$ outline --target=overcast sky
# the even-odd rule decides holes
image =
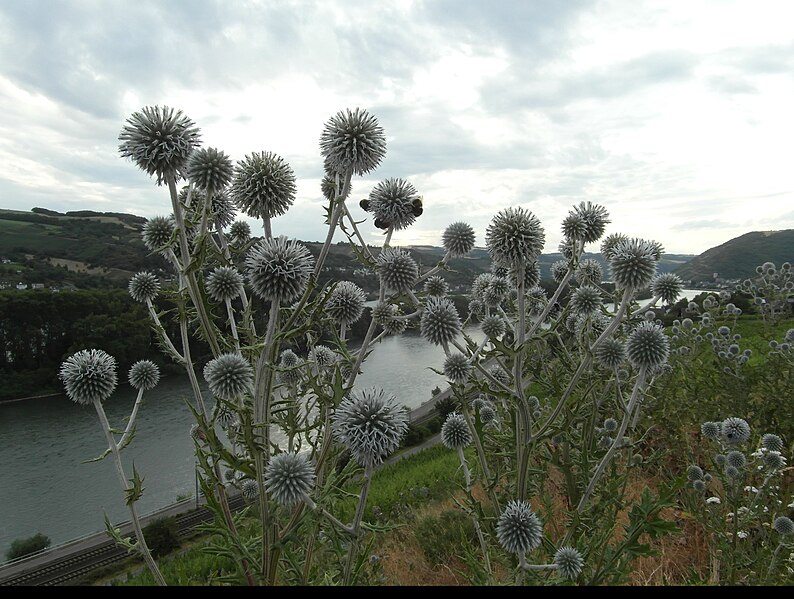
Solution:
[[[546,251],[556,251],[561,221],[572,205],[586,199],[606,206],[613,220],[607,231],[659,240],[669,252],[698,253],[746,232],[794,227],[794,1],[491,0],[290,2],[101,0],[0,0],[0,207],[27,210],[37,205],[61,211],[85,209],[130,212],[149,217],[170,212],[166,190],[117,154],[118,134],[127,116],[145,105],[162,104],[180,108],[201,127],[205,144],[223,149],[236,161],[252,151],[272,151],[289,160],[298,178],[298,197],[290,212],[274,221],[274,233],[309,240],[324,238],[319,183],[323,173],[318,141],[324,122],[341,108],[366,108],[378,118],[387,136],[387,154],[379,169],[353,182],[352,214],[367,217],[357,204],[377,182],[388,177],[408,178],[424,197],[425,212],[411,229],[394,234],[395,243],[439,243],[444,226],[457,219],[472,223],[481,246],[489,219],[502,207],[521,205],[537,214],[546,229]],[[367,240],[378,244],[383,237],[370,220],[362,227]]]

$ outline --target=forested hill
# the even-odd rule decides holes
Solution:
[[[720,279],[743,279],[755,276],[755,268],[768,260],[779,266],[784,262],[794,262],[794,229],[787,230],[750,232],[718,246],[710,249],[683,265],[675,271],[683,280],[702,281],[713,281],[715,272]]]

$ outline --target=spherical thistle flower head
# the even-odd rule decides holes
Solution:
[[[651,282],[651,291],[654,296],[659,296],[665,304],[671,304],[675,303],[682,291],[683,287],[683,282],[678,275],[671,273],[662,273],[655,276]]]
[[[726,476],[730,479],[734,479],[738,478],[740,474],[740,470],[734,466],[730,465],[726,465],[724,472]]]
[[[725,466],[727,462],[727,457],[723,454],[716,454],[713,459],[714,459],[714,463],[718,466],[721,467]]]
[[[493,307],[497,307],[501,304],[505,297],[505,293],[497,286],[489,286],[484,291],[482,297],[482,301],[486,306]]]
[[[698,480],[702,480],[704,475],[703,469],[696,465],[689,465],[687,472],[687,479],[691,482]]]
[[[146,247],[151,251],[160,251],[166,247],[172,240],[175,230],[175,223],[172,216],[156,216],[147,220],[143,227],[142,234],[142,239]]]
[[[218,230],[222,230],[232,224],[236,215],[236,209],[233,203],[225,191],[220,191],[212,194],[210,202],[210,212],[211,218]]]
[[[480,408],[479,413],[480,419],[483,424],[489,424],[496,421],[497,417],[496,411],[492,405],[486,404]]]
[[[247,277],[255,295],[268,300],[277,300],[283,305],[297,300],[304,291],[313,268],[314,259],[306,247],[295,240],[288,240],[284,235],[270,240],[264,239],[251,248],[245,261]]]
[[[442,245],[451,257],[461,257],[465,255],[473,249],[475,244],[475,233],[473,228],[468,224],[464,222],[458,221],[447,226],[442,235]]]
[[[789,517],[785,516],[779,516],[774,520],[773,525],[774,530],[779,534],[785,536],[789,536],[794,535],[794,522]]]
[[[574,275],[575,280],[581,285],[597,285],[603,280],[603,270],[600,263],[593,259],[588,258],[580,261]]]
[[[152,273],[144,271],[135,274],[130,280],[128,287],[129,293],[134,300],[143,303],[149,301],[153,301],[157,296],[160,289],[160,283],[158,277]]]
[[[606,432],[613,432],[617,430],[618,425],[617,421],[613,418],[606,418],[603,424],[603,427]]]
[[[781,452],[784,448],[784,444],[783,440],[780,436],[771,433],[767,433],[762,436],[761,441],[761,445],[769,451],[774,451]]]
[[[240,487],[240,491],[244,498],[250,501],[256,499],[259,495],[259,486],[256,480],[250,479],[246,479],[242,481]]]
[[[706,483],[704,480],[695,480],[691,482],[694,490],[699,492],[703,492],[707,489]]]
[[[230,300],[238,296],[243,285],[243,276],[234,267],[222,266],[216,268],[207,276],[206,283],[207,292],[214,301],[223,302]]]
[[[231,180],[233,172],[233,165],[231,160],[224,152],[214,148],[199,148],[192,153],[187,162],[187,179],[203,192],[211,191],[217,192],[224,190]]]
[[[637,368],[651,369],[662,365],[666,362],[669,355],[669,340],[665,335],[662,328],[654,323],[643,321],[630,334],[626,343],[626,351],[629,361]]]
[[[235,204],[248,215],[255,218],[273,218],[285,213],[294,202],[296,191],[295,175],[289,164],[281,157],[271,152],[254,152],[238,162],[234,172],[234,176],[230,190]]]
[[[472,369],[471,365],[463,354],[459,353],[452,353],[445,360],[443,370],[446,377],[454,383],[463,383],[467,380]]]
[[[712,440],[716,440],[720,438],[722,429],[722,426],[720,422],[710,422],[712,421],[702,423],[701,428],[701,434],[706,438]]]
[[[308,355],[309,361],[315,364],[319,368],[326,368],[332,365],[337,361],[338,355],[330,348],[324,345],[315,345],[310,351]]]
[[[399,446],[401,440],[407,429],[407,416],[405,410],[396,404],[395,397],[378,388],[355,389],[349,396],[342,400],[336,410],[333,421],[333,430],[336,437],[351,453],[354,459],[363,467],[371,467],[379,464]]]
[[[422,313],[420,323],[420,330],[422,337],[436,345],[441,345],[452,342],[461,332],[462,326],[458,313],[453,303],[445,298],[429,298]]]
[[[460,414],[456,412],[452,412],[447,417],[441,429],[441,438],[442,442],[447,448],[451,449],[466,448],[473,440],[472,434],[464,417]]]
[[[326,200],[331,201],[335,199],[342,191],[341,187],[343,182],[340,179],[340,187],[337,189],[335,178],[333,175],[326,174],[321,181],[321,192]]]
[[[64,385],[67,396],[76,403],[86,405],[97,401],[101,402],[109,398],[117,385],[116,360],[104,351],[96,349],[78,351],[63,362],[60,369],[59,376]]]
[[[580,205],[574,207],[572,214],[578,215],[587,224],[584,233],[580,238],[586,243],[593,243],[602,237],[605,231],[606,225],[610,223],[608,211],[603,206],[589,202],[580,202]]]
[[[511,376],[499,365],[495,365],[490,367],[488,371],[492,378],[505,385],[509,384],[511,380]]]
[[[200,133],[194,122],[180,111],[166,106],[146,106],[139,112],[134,112],[127,120],[119,135],[119,151],[122,157],[131,159],[142,170],[157,177],[157,184],[162,185],[169,176],[178,179],[191,154],[200,143]]]
[[[343,281],[338,283],[328,298],[325,305],[326,313],[335,321],[340,324],[349,325],[359,320],[363,312],[366,300],[366,296],[363,290],[357,285],[349,281]]]
[[[542,250],[545,242],[545,234],[540,222],[532,212],[525,210],[521,207],[508,207],[497,214],[490,223],[486,231],[486,245],[493,260],[502,264],[513,266],[535,260]]]
[[[602,299],[600,291],[594,287],[586,285],[574,290],[570,301],[572,310],[575,314],[584,315],[588,315],[597,312],[602,306]]]
[[[493,273],[488,272],[486,273],[482,273],[473,280],[471,287],[471,296],[481,300],[485,292],[496,277]]]
[[[557,550],[554,556],[554,563],[557,567],[558,573],[564,578],[570,580],[576,579],[582,571],[584,561],[581,555],[575,548],[564,546]]]
[[[415,205],[421,206],[421,199],[416,189],[411,183],[400,178],[389,178],[375,185],[370,194],[368,211],[373,213],[374,217],[382,223],[382,229],[391,227],[397,230],[405,229],[416,221]]]
[[[539,284],[541,277],[540,266],[537,260],[532,260],[524,265],[524,285],[525,293],[528,293],[530,289],[534,288]],[[508,273],[510,281],[517,287],[519,282],[518,275],[518,269],[515,267],[510,267]]]
[[[332,173],[345,173],[349,170],[358,175],[363,175],[375,169],[384,157],[386,150],[386,139],[382,128],[375,117],[367,111],[357,108],[352,112],[348,109],[339,112],[325,124],[320,140],[320,147],[326,170]]]
[[[382,326],[387,335],[393,336],[403,334],[407,328],[408,324],[405,319],[399,319],[395,318],[383,324]]]
[[[749,424],[743,419],[736,417],[730,417],[721,422],[721,436],[723,441],[727,444],[733,446],[744,443],[750,438],[751,432]]]
[[[778,451],[768,451],[763,455],[763,459],[765,466],[771,470],[780,470],[786,467],[787,462],[784,456]]]
[[[371,315],[372,318],[375,323],[382,326],[393,319],[399,312],[399,308],[395,305],[384,302],[380,302],[372,308]]]
[[[491,315],[484,318],[481,324],[482,331],[488,338],[492,339],[497,338],[504,334],[506,330],[506,325],[504,319],[497,315]]]
[[[133,364],[128,373],[128,380],[130,385],[137,390],[151,390],[158,384],[160,376],[159,368],[156,364],[148,360],[142,360]]]
[[[613,233],[604,238],[600,246],[600,251],[602,255],[607,262],[614,256],[615,248],[621,243],[627,241],[630,239],[627,235],[620,233]]]
[[[612,250],[612,256],[609,262],[612,278],[617,287],[623,289],[640,289],[645,287],[651,282],[656,272],[657,260],[653,243],[642,239],[634,238],[618,243]]]
[[[528,502],[520,500],[510,500],[499,518],[496,527],[497,538],[502,547],[508,552],[514,554],[526,554],[537,548],[541,543],[543,535],[543,525],[539,518],[534,512]]]
[[[382,284],[389,290],[396,292],[402,292],[411,289],[418,279],[419,273],[417,264],[407,251],[397,248],[386,248],[377,256],[377,270]]]
[[[203,373],[211,392],[216,396],[226,400],[233,400],[251,391],[253,383],[253,369],[248,361],[241,355],[237,353],[225,353],[210,361],[206,364]]]
[[[582,240],[587,233],[587,224],[583,217],[579,214],[574,212],[570,212],[563,221],[561,227],[563,234],[568,240],[575,241]]]
[[[237,221],[232,223],[229,232],[230,237],[233,242],[238,244],[247,242],[250,238],[251,234],[251,229],[249,224],[244,221]]]
[[[265,470],[265,488],[277,504],[287,507],[300,503],[305,495],[310,491],[314,484],[315,478],[314,468],[304,453],[281,453],[271,459]]]
[[[445,297],[449,291],[449,286],[445,279],[440,276],[434,275],[427,279],[424,286],[424,291],[427,295],[437,297]]]
[[[558,260],[553,263],[550,268],[550,273],[555,282],[560,283],[564,278],[568,271],[568,264],[567,260]]]
[[[281,354],[279,362],[279,368],[283,370],[278,371],[278,381],[292,386],[301,380],[301,367],[304,361],[290,349],[286,349]]]

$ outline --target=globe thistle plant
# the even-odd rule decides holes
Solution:
[[[582,315],[588,315],[596,312],[601,308],[602,302],[602,298],[599,290],[594,287],[588,286],[582,286],[575,289],[570,300],[572,312]]]
[[[721,434],[721,422],[704,422],[701,426],[701,432],[705,438],[712,440],[716,440],[720,438]]]
[[[359,320],[363,312],[366,296],[363,290],[357,285],[349,281],[342,281],[336,285],[325,304],[327,314],[335,321],[340,324],[349,325]]]
[[[497,315],[492,315],[484,318],[481,324],[482,331],[488,338],[492,339],[497,338],[504,334],[506,330],[506,324],[503,318]]]
[[[459,353],[453,353],[448,356],[445,361],[443,370],[446,377],[454,383],[464,383],[468,378],[472,369],[471,365],[463,354]]]
[[[236,215],[236,210],[234,205],[226,192],[216,192],[212,194],[210,201],[210,215],[218,230],[222,230],[232,224]]]
[[[554,556],[554,563],[557,567],[558,573],[564,578],[570,580],[576,579],[582,571],[584,561],[581,555],[575,548],[564,546],[557,550]]]
[[[451,257],[461,257],[465,255],[474,248],[475,240],[475,234],[474,230],[469,224],[460,221],[450,224],[444,231],[442,237],[442,244]]]
[[[297,384],[301,378],[301,367],[304,361],[290,349],[285,349],[281,354],[279,362],[279,367],[278,380],[283,383],[290,385]]]
[[[597,285],[603,280],[603,270],[600,263],[593,259],[588,258],[580,261],[574,275],[575,280],[581,285]]]
[[[78,351],[62,363],[59,373],[59,377],[63,382],[67,396],[76,403],[86,405],[104,401],[110,397],[117,385],[116,360],[104,351],[96,349]]]
[[[451,342],[462,332],[462,324],[454,304],[450,300],[443,298],[429,298],[421,315],[420,326],[421,335],[427,340],[436,345],[443,345]]]
[[[377,184],[372,190],[369,197],[368,211],[373,213],[375,220],[375,226],[383,229],[390,228],[397,230],[405,229],[414,223],[417,216],[416,212],[422,207],[421,199],[415,187],[410,183],[400,178],[389,178]]]
[[[746,442],[750,438],[751,432],[749,424],[743,419],[736,417],[729,417],[722,422],[721,427],[721,438],[727,445],[732,446],[738,445]]]
[[[289,164],[282,157],[270,152],[254,152],[238,162],[234,172],[234,176],[230,190],[233,199],[238,208],[251,217],[269,219],[284,214],[294,202],[296,192],[295,175]]]
[[[617,421],[613,418],[606,418],[603,424],[603,427],[606,432],[613,432],[617,430],[618,426]]]
[[[147,360],[142,360],[133,364],[128,373],[128,380],[130,385],[137,390],[151,390],[159,383],[160,374],[158,366],[151,361]]]
[[[570,212],[563,221],[561,227],[563,234],[567,240],[575,241],[582,240],[587,233],[587,224],[583,217],[575,212]]]
[[[394,318],[383,324],[382,326],[387,335],[393,336],[403,334],[407,328],[407,321],[403,319]]]
[[[398,406],[393,395],[388,395],[383,389],[373,388],[355,389],[349,396],[342,400],[336,410],[333,420],[333,430],[337,440],[345,446],[360,465],[370,468],[379,464],[398,447],[408,425],[406,411]]]
[[[339,112],[326,123],[320,139],[320,146],[325,165],[326,171],[333,173],[344,173],[351,172],[357,175],[363,175],[375,169],[384,157],[386,150],[386,141],[384,133],[376,118],[366,111],[357,108],[352,113],[349,109]]]
[[[762,436],[761,441],[761,446],[770,451],[775,451],[780,452],[784,449],[784,445],[783,441],[781,437],[775,434],[767,433]]]
[[[494,423],[497,421],[497,414],[493,406],[489,404],[485,404],[479,409],[479,414],[481,422],[486,425]]]
[[[776,451],[767,451],[763,456],[763,460],[764,464],[768,469],[773,470],[780,470],[786,467],[787,463],[786,459],[780,452]]]
[[[659,296],[665,304],[671,304],[675,303],[682,291],[683,287],[683,282],[679,276],[672,273],[662,273],[655,276],[651,282],[651,291],[654,296]]]
[[[194,122],[180,111],[166,106],[146,106],[139,112],[134,112],[127,120],[119,136],[119,151],[122,157],[131,159],[139,168],[151,176],[156,176],[158,186],[162,185],[168,177],[179,178],[191,154],[200,142],[200,133]]]
[[[377,269],[380,280],[386,289],[396,292],[403,292],[409,290],[414,286],[419,275],[418,266],[409,253],[398,248],[386,248],[377,256]]]
[[[585,224],[582,233],[575,238],[580,239],[586,243],[593,243],[602,237],[607,224],[611,222],[608,217],[608,211],[603,206],[589,202],[582,202],[577,206],[575,206],[571,215],[577,215]]]
[[[642,239],[636,238],[620,242],[611,250],[612,257],[609,262],[612,278],[616,286],[621,289],[640,289],[649,285],[655,274],[657,264],[656,249],[653,243]]]
[[[395,305],[384,302],[380,302],[372,308],[371,315],[374,322],[379,325],[383,326],[399,314],[399,308]]]
[[[637,326],[629,335],[626,345],[626,351],[629,361],[637,368],[651,369],[663,365],[667,360],[669,353],[669,340],[664,334],[662,328],[656,324],[645,321]]]
[[[543,535],[543,526],[539,518],[534,512],[528,502],[520,500],[511,500],[508,504],[499,518],[496,527],[497,538],[502,547],[509,553],[523,555],[532,551],[540,545]]]
[[[568,271],[568,262],[565,260],[558,260],[551,265],[550,270],[551,275],[555,282],[560,283],[565,277]]]
[[[244,479],[240,485],[240,489],[241,493],[245,499],[251,501],[255,499],[259,496],[259,486],[256,480],[250,479]]]
[[[187,162],[187,179],[200,190],[206,192],[219,192],[226,188],[232,178],[233,166],[229,157],[222,151],[212,148],[201,148],[194,151],[190,156]]]
[[[315,477],[314,468],[307,458],[306,454],[300,453],[281,453],[271,459],[265,471],[265,488],[275,502],[282,506],[289,507],[301,502],[314,485]]]
[[[232,241],[237,244],[245,243],[250,239],[251,233],[250,225],[244,221],[237,221],[232,223],[229,231],[229,235]]]
[[[447,417],[441,429],[441,441],[448,449],[461,449],[467,447],[473,440],[472,434],[464,417],[460,414],[456,412],[452,412]]]
[[[338,360],[338,355],[330,348],[324,345],[315,345],[310,351],[308,357],[309,361],[315,364],[318,369],[324,369],[334,364]]]
[[[160,283],[158,277],[152,273],[144,271],[135,274],[130,280],[128,287],[131,297],[136,301],[144,303],[153,301],[158,295],[160,288]]]
[[[537,260],[532,260],[524,265],[524,285],[525,293],[534,288],[539,284],[541,277],[540,266]],[[517,287],[519,282],[518,277],[518,271],[514,266],[508,269],[509,277],[512,283]]]
[[[175,223],[173,217],[167,216],[156,216],[147,220],[143,227],[142,234],[142,239],[146,247],[151,251],[161,251],[170,243],[173,238],[175,231]]]
[[[738,469],[742,469],[746,466],[747,462],[746,456],[740,451],[733,450],[726,453],[726,463]]]
[[[243,286],[243,276],[238,272],[236,268],[227,266],[221,266],[214,269],[208,276],[206,280],[206,288],[209,295],[214,301],[221,302],[229,301],[238,296]]]
[[[449,291],[449,286],[445,279],[440,276],[433,275],[427,279],[424,286],[424,291],[427,295],[437,297],[443,297],[447,295]]]
[[[295,240],[288,240],[284,235],[270,240],[266,239],[261,241],[251,249],[245,261],[247,277],[255,295],[268,300],[279,301],[283,306],[299,298],[305,289],[315,261],[307,248]]]
[[[203,371],[204,377],[208,384],[211,392],[218,397],[227,400],[234,400],[251,391],[253,384],[253,369],[247,360],[237,353],[226,353],[208,362]]]
[[[521,207],[510,207],[501,211],[493,218],[486,231],[486,245],[493,260],[503,265],[514,266],[527,263],[535,259],[542,251],[545,241],[545,235],[540,222],[535,215]]]
[[[699,466],[695,465],[690,465],[687,471],[687,479],[691,482],[698,480],[702,480],[704,475],[703,470]]]
[[[779,534],[785,536],[790,536],[794,535],[794,522],[789,517],[785,516],[779,516],[774,520],[773,525],[773,529]]]
[[[619,233],[613,233],[604,238],[600,246],[600,251],[605,260],[608,262],[614,257],[616,248],[620,243],[626,242],[630,239],[627,235]]]

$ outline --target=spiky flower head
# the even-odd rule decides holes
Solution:
[[[486,245],[493,260],[504,265],[513,266],[535,260],[542,250],[545,242],[545,235],[540,222],[532,212],[525,210],[521,207],[508,207],[497,214],[490,223],[486,231]]]
[[[304,361],[290,349],[285,349],[281,354],[279,364],[278,380],[284,384],[293,385],[300,381],[301,377],[301,367]]]
[[[259,495],[259,486],[256,480],[250,479],[246,479],[242,481],[240,487],[240,491],[244,498],[250,501],[256,499]]]
[[[221,191],[228,185],[232,177],[233,168],[232,161],[224,152],[214,148],[201,148],[194,151],[190,156],[187,163],[187,179],[200,190],[205,192],[212,191],[216,192]]]
[[[287,507],[300,503],[313,486],[315,479],[314,469],[304,453],[281,453],[271,459],[265,470],[265,488],[277,504]]]
[[[521,500],[511,500],[499,518],[496,527],[497,539],[504,549],[510,553],[517,554],[525,554],[534,550],[541,544],[543,533],[543,525],[539,518],[534,512],[528,502]]]
[[[241,244],[246,242],[250,239],[251,233],[250,225],[244,221],[237,221],[232,223],[229,232],[229,236],[234,243]]]
[[[119,151],[122,157],[131,159],[142,170],[157,177],[157,184],[162,185],[168,177],[179,179],[189,157],[200,142],[200,133],[194,122],[179,110],[158,105],[143,107],[140,112],[134,112],[127,120],[119,135]]]
[[[485,292],[492,282],[497,277],[492,273],[488,272],[479,274],[473,281],[471,287],[471,295],[481,300]]]
[[[613,432],[617,430],[618,426],[617,421],[613,418],[606,418],[603,424],[603,427],[606,432]]]
[[[493,378],[504,385],[508,385],[511,381],[511,377],[500,365],[495,365],[490,367],[488,372]]]
[[[349,281],[342,281],[336,285],[325,304],[326,311],[329,316],[339,324],[349,325],[359,320],[363,312],[366,296],[363,290],[357,285]]]
[[[763,456],[763,460],[766,467],[772,470],[780,470],[784,468],[787,464],[786,458],[778,451],[767,451]]]
[[[773,525],[774,530],[779,534],[785,536],[789,536],[794,535],[794,522],[789,517],[785,516],[779,516],[774,520]]]
[[[582,571],[584,561],[580,553],[575,548],[564,546],[557,550],[554,556],[554,563],[557,567],[557,570],[562,577],[571,580],[576,579]]]
[[[575,280],[581,285],[597,285],[603,280],[603,270],[600,263],[593,259],[588,258],[580,261],[574,275]]]
[[[452,353],[445,359],[443,370],[446,377],[455,383],[462,383],[467,380],[472,368],[466,357],[460,353]]]
[[[243,276],[238,272],[236,268],[227,266],[221,266],[216,268],[207,276],[206,283],[207,292],[214,301],[223,302],[230,300],[238,296],[243,285]]]
[[[159,383],[160,374],[158,366],[149,360],[142,360],[133,364],[128,373],[129,384],[137,390],[151,390]]]
[[[620,233],[613,233],[604,238],[600,246],[600,251],[602,255],[607,262],[611,260],[615,253],[615,249],[620,243],[628,241],[630,239],[627,235]]]
[[[428,298],[421,316],[420,327],[421,335],[427,340],[436,345],[451,343],[462,330],[462,325],[457,311],[453,303],[445,298]]]
[[[743,419],[736,417],[729,417],[722,422],[721,427],[721,436],[724,442],[729,445],[738,445],[744,443],[750,438],[751,432],[749,424]]]
[[[541,277],[540,266],[537,260],[532,260],[524,265],[524,285],[525,293],[528,293],[530,289],[534,288],[539,284]],[[518,270],[515,266],[508,269],[508,274],[511,282],[517,287],[519,283],[518,274]]]
[[[692,482],[693,489],[694,489],[699,492],[704,492],[707,488],[705,479],[703,480],[698,479],[693,481]]]
[[[76,403],[86,405],[97,401],[101,402],[109,398],[117,385],[116,360],[104,351],[96,349],[78,351],[63,362],[60,369],[59,376],[64,385],[67,396]]]
[[[417,264],[407,251],[397,248],[391,248],[390,247],[381,251],[377,258],[377,268],[381,283],[389,290],[397,292],[402,292],[411,289],[418,279],[419,273]]]
[[[626,344],[626,351],[629,361],[638,369],[643,368],[650,369],[658,367],[666,363],[669,353],[669,341],[661,326],[645,321],[637,326],[628,337]]]
[[[380,302],[372,308],[371,315],[374,322],[379,325],[383,326],[399,314],[399,308],[395,305],[384,302]]]
[[[142,302],[150,302],[156,298],[160,289],[160,285],[158,277],[152,273],[144,271],[135,274],[130,280],[128,287],[130,295],[135,301]]]
[[[577,215],[585,222],[586,226],[583,234],[576,238],[582,240],[586,243],[593,243],[603,236],[606,226],[610,222],[608,212],[605,207],[587,201],[575,206],[571,214]]]
[[[761,445],[769,451],[774,451],[781,452],[784,448],[784,444],[783,440],[780,436],[771,433],[767,433],[762,436],[761,441]]]
[[[385,155],[386,149],[385,135],[376,118],[367,111],[357,108],[352,112],[348,109],[339,112],[325,124],[320,140],[320,147],[326,170],[333,173],[345,173],[349,171],[358,175],[363,175],[375,169]]]
[[[646,287],[655,276],[658,259],[654,243],[643,239],[634,238],[619,243],[612,248],[612,256],[609,261],[610,269],[614,283],[619,289],[640,289]]]
[[[482,331],[487,337],[492,339],[503,335],[506,329],[506,324],[503,318],[497,315],[491,315],[484,318],[481,324]]]
[[[251,249],[245,261],[247,277],[252,287],[254,294],[268,300],[278,300],[282,305],[297,300],[304,291],[313,268],[314,260],[308,249],[296,240],[288,240],[284,235],[276,238],[262,240]]]
[[[701,426],[701,432],[704,437],[711,440],[717,440],[721,435],[721,422],[704,422]]]
[[[626,357],[626,353],[625,348],[622,342],[616,339],[605,339],[595,350],[595,357],[603,368],[613,370],[622,364]]]
[[[726,465],[724,472],[726,476],[730,479],[737,479],[740,475],[740,470],[734,466],[730,465]]]
[[[424,286],[424,290],[427,295],[437,297],[444,297],[449,291],[449,285],[443,277],[435,275],[427,279]]]
[[[714,463],[718,466],[722,467],[726,465],[726,456],[723,454],[716,454],[713,459],[714,459]]]
[[[348,397],[341,401],[335,412],[333,423],[333,430],[336,437],[351,453],[354,459],[363,467],[371,467],[379,464],[399,446],[401,440],[407,429],[407,416],[405,410],[396,404],[396,399],[382,389],[374,388],[355,389]]]
[[[442,245],[452,257],[461,257],[465,255],[473,249],[475,244],[475,233],[473,228],[469,224],[459,221],[451,224],[444,231],[442,237]]]
[[[550,273],[555,282],[560,283],[564,278],[568,271],[568,264],[567,260],[559,260],[552,263],[550,269]]]
[[[597,312],[601,307],[603,301],[599,290],[589,285],[585,285],[577,288],[573,293],[571,299],[571,308],[575,314],[588,315]]]
[[[320,369],[329,367],[337,361],[338,357],[337,353],[325,345],[318,344],[311,349],[308,355],[309,361],[315,364]]]
[[[651,290],[653,295],[661,297],[665,304],[673,304],[677,300],[683,289],[683,282],[678,275],[671,273],[662,273],[655,276],[651,282]]]
[[[238,208],[250,216],[256,218],[273,218],[285,213],[294,202],[296,191],[295,175],[289,164],[281,157],[271,152],[254,152],[238,162],[234,172],[234,176],[231,187],[231,195]]]
[[[370,194],[368,209],[375,217],[378,228],[387,228],[391,227],[397,230],[404,229],[414,223],[418,212],[422,205],[420,197],[415,187],[409,182],[400,178],[389,178],[375,185]]]
[[[228,195],[225,191],[220,191],[212,194],[210,201],[210,216],[215,225],[218,230],[222,230],[232,224],[236,215],[236,209]]]
[[[570,212],[563,221],[561,227],[563,234],[567,240],[576,241],[583,239],[587,232],[587,223],[581,215],[575,212]]]
[[[253,380],[253,369],[248,361],[238,353],[225,353],[210,361],[206,364],[203,373],[211,392],[215,395],[226,400],[233,400],[252,390]]]
[[[726,453],[726,463],[738,469],[745,467],[747,462],[746,456],[740,451],[733,450]]]
[[[472,434],[464,417],[460,414],[456,412],[451,412],[447,417],[441,429],[441,439],[443,444],[448,448],[453,449],[464,448],[471,444],[473,439]]]
[[[226,406],[219,402],[215,405],[217,406],[216,415],[216,421],[221,427],[226,428],[236,421],[236,417],[234,413]]]
[[[175,229],[175,223],[172,216],[156,216],[147,220],[143,227],[142,234],[142,238],[145,246],[151,251],[160,251],[169,244],[172,239]]]
[[[408,323],[405,319],[393,318],[382,325],[383,328],[387,335],[393,336],[402,334],[407,328]]]
[[[696,465],[689,465],[687,472],[687,478],[689,481],[702,480],[704,475],[703,469]]]
[[[321,182],[321,191],[325,199],[332,201],[337,197],[337,194],[341,194],[343,190],[342,187],[344,182],[340,179],[338,190],[337,188],[335,175],[326,173]],[[352,189],[352,186],[348,184],[347,189],[348,195]],[[365,202],[368,200],[362,200]]]
[[[479,413],[480,419],[483,424],[490,424],[496,422],[497,418],[497,414],[492,404],[485,404],[480,408]]]

